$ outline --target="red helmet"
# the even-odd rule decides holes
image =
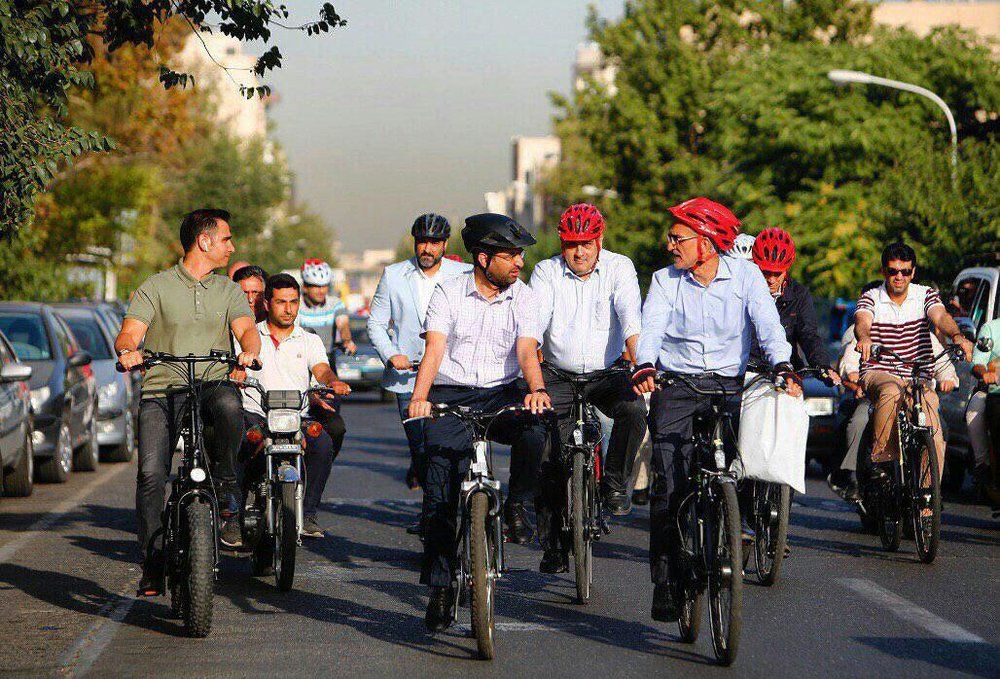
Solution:
[[[573,205],[566,209],[561,216],[558,231],[561,241],[579,242],[592,240],[602,236],[605,230],[605,221],[599,210],[593,205],[583,203]]]
[[[737,217],[725,206],[704,197],[696,197],[668,209],[678,221],[710,240],[720,252],[726,252],[733,246],[736,236],[740,233],[741,225]]]
[[[455,254],[447,254],[443,256],[446,259],[458,262],[462,262],[463,261],[461,255]]]
[[[794,262],[796,254],[795,245],[791,236],[781,228],[768,228],[758,235],[753,245],[752,254],[753,261],[762,271],[775,272],[786,272]]]

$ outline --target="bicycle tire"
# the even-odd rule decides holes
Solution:
[[[921,562],[929,564],[933,562],[937,553],[940,539],[941,503],[940,471],[932,437],[925,433],[920,449],[910,465],[912,483],[911,514],[917,554]],[[928,517],[922,516],[923,509],[930,509],[932,514]],[[931,487],[925,487],[928,480]]]
[[[787,540],[791,494],[789,486],[783,484],[765,483],[761,505],[757,520],[757,535],[753,545],[758,579],[762,585],[770,587],[777,581],[782,567]]]
[[[494,659],[495,653],[495,631],[494,608],[495,580],[491,571],[495,561],[494,556],[493,533],[490,529],[489,499],[484,492],[475,492],[470,499],[469,544],[471,585],[471,628],[476,640],[480,658],[486,660]]]
[[[702,591],[696,584],[693,577],[689,577],[685,585],[685,591],[678,618],[678,624],[680,640],[685,643],[694,643],[699,637],[703,609],[702,604]],[[696,532],[698,524],[695,503],[691,502],[688,506],[685,528],[686,535],[682,536],[682,547],[690,554],[699,554]]]
[[[893,464],[890,476],[886,479],[880,491],[879,528],[878,532],[881,544],[886,551],[893,552],[898,550],[901,542],[902,534],[902,528],[900,514],[901,499],[899,471],[899,465]]]
[[[215,573],[215,535],[213,523],[213,514],[209,505],[200,499],[195,497],[184,509],[188,547],[186,570],[182,586],[185,599],[182,606],[186,631],[188,636],[196,638],[206,638],[211,630],[212,623]]]
[[[572,458],[571,504],[572,520],[572,534],[575,580],[578,604],[587,604],[590,598],[592,567],[592,541],[588,531],[588,522],[584,512],[590,508],[587,496],[586,466],[583,452],[575,451]]]
[[[709,566],[709,607],[714,652],[720,664],[728,666],[734,662],[737,654],[741,629],[742,595],[743,582],[741,524],[736,489],[733,483],[719,482],[717,486],[716,502],[712,504],[706,535],[706,561]]]
[[[289,591],[292,587],[294,578],[298,535],[298,529],[295,510],[296,504],[295,496],[296,482],[280,482],[280,492],[276,493],[275,522],[275,532],[273,538],[273,563],[275,582],[280,591]]]

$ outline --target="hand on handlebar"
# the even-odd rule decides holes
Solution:
[[[963,337],[956,342],[954,344],[962,349],[963,353],[964,351],[965,360],[971,362],[974,349],[975,348],[973,343],[967,339]]]
[[[256,353],[245,351],[237,355],[237,363],[244,368],[254,370],[259,370],[262,366]]]
[[[142,351],[137,350],[133,350],[119,356],[118,362],[125,372],[132,370],[137,367],[139,367],[145,362],[145,357]]]
[[[399,371],[406,371],[412,369],[412,363],[406,355],[402,354],[398,354],[390,357],[389,361],[393,368]]]
[[[348,355],[355,355],[357,351],[356,344],[351,340],[345,340],[342,344],[344,353]]]
[[[656,385],[655,381],[656,373],[656,369],[652,365],[646,364],[636,368],[631,377],[634,392],[640,396],[647,393],[651,393],[656,390]]]
[[[414,418],[429,417],[432,412],[432,404],[427,400],[419,400],[415,399],[410,402],[408,409],[408,418]]]
[[[549,396],[546,392],[534,392],[526,395],[524,401],[524,406],[530,410],[533,414],[537,415],[542,413],[547,410],[551,409],[551,400]]]

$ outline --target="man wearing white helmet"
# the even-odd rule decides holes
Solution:
[[[755,237],[746,233],[742,233],[736,236],[733,246],[730,251],[726,254],[731,257],[752,261],[752,251],[755,240]]]
[[[299,325],[319,335],[328,353],[332,352],[334,343],[338,338],[342,342],[346,353],[355,354],[356,347],[352,339],[347,308],[340,299],[329,295],[329,288],[332,277],[331,269],[325,261],[318,259],[306,259],[301,269],[304,296],[298,319]]]

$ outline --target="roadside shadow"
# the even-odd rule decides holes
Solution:
[[[105,539],[82,535],[71,535],[66,538],[75,546],[85,549],[100,557],[131,564],[136,564],[138,551],[135,539]]]
[[[995,678],[1000,667],[1000,647],[982,642],[959,642],[936,638],[898,638],[876,637],[855,637],[856,641],[901,660],[919,660],[952,672],[959,672],[985,678]]]

